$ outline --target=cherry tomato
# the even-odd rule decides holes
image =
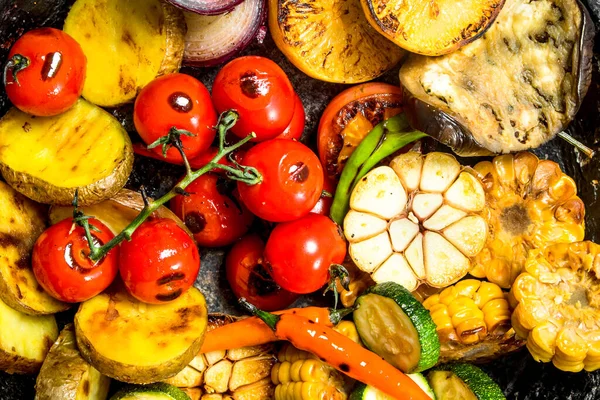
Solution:
[[[36,241],[32,255],[32,268],[35,276],[40,285],[53,297],[64,302],[74,303],[86,301],[105,290],[114,280],[118,271],[118,264],[119,248],[114,248],[101,260],[95,263],[88,258],[89,248],[84,229],[78,225],[74,225],[71,218],[67,218],[44,231]],[[96,246],[100,246],[111,240],[115,236],[108,227],[101,222],[93,218],[88,221],[96,229],[92,229],[91,233]]]
[[[178,195],[171,202],[171,208],[193,234],[196,241],[199,245],[207,247],[217,247],[229,245],[246,233],[249,229],[254,217],[238,199],[237,191],[233,182],[211,173],[207,173],[199,177],[188,186],[186,191],[190,194],[186,196]]]
[[[218,112],[234,109],[239,113],[239,120],[231,131],[241,139],[254,131],[257,137],[252,140],[258,142],[273,138],[281,133],[288,127],[293,116],[295,107],[291,106],[295,100],[295,92],[285,72],[275,63],[267,58],[256,56],[246,56],[235,59],[227,64],[220,70],[215,79],[212,90],[213,101]]]
[[[331,205],[333,201],[333,196],[335,192],[335,185],[329,179],[325,178],[322,193],[318,201],[315,205],[311,211],[312,213],[321,214],[319,215],[329,216],[330,212]]]
[[[186,157],[190,160],[209,148],[215,137],[216,132],[214,128],[217,123],[217,115],[212,104],[209,92],[201,82],[186,74],[175,73],[162,76],[152,81],[141,90],[135,102],[134,111],[134,124],[143,141],[148,145],[169,133],[172,128],[187,131],[195,136],[180,135]],[[166,161],[173,162],[183,161],[177,149],[171,147],[167,152]],[[152,149],[154,153],[162,156],[162,145]]]
[[[226,259],[226,271],[227,279],[237,299],[243,297],[259,308],[268,311],[274,311],[284,309],[294,302],[300,296],[283,289],[274,282],[263,262],[264,242],[256,235],[252,234],[244,237],[233,245]]]
[[[295,107],[293,116],[287,128],[279,135],[275,138],[288,139],[292,139],[299,140],[302,136],[305,126],[305,110],[300,98],[296,93]]]
[[[85,80],[87,60],[79,44],[68,34],[60,30],[52,28],[40,28],[27,32],[14,43],[8,55],[9,60],[5,68],[5,85],[7,96],[14,105],[22,111],[37,116],[53,116],[64,112],[74,105],[82,93]]]
[[[121,245],[119,264],[119,272],[124,283],[130,294],[142,302],[160,304],[175,300],[192,286],[200,269],[200,257],[198,249],[191,237],[173,220],[165,218],[158,218],[146,221],[135,230],[130,241],[124,241]]]
[[[282,222],[297,219],[310,212],[317,202],[321,194],[323,186],[323,173],[321,165],[316,155],[307,147],[300,142],[284,139],[273,139],[256,145],[247,152],[243,159],[243,165],[256,168],[262,176],[262,181],[254,186],[238,181],[238,189],[243,202],[258,217],[271,222]]]
[[[329,267],[333,264],[341,264],[344,260],[346,253],[346,243],[338,226],[330,218],[317,214],[311,213],[297,220],[277,225],[271,233],[267,242],[264,255],[274,280],[279,286],[293,293],[305,294],[315,292],[329,281]]]

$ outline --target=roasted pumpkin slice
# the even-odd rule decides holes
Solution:
[[[81,205],[92,204],[109,198],[120,190],[127,181],[133,165],[133,155],[132,146],[128,135],[117,119],[102,109],[84,100],[79,100],[74,106],[64,113],[53,117],[35,117],[24,113],[15,108],[11,109],[0,121],[0,170],[7,183],[26,196],[41,203],[51,204],[70,205],[77,189],[79,193],[79,201]]]
[[[523,152],[513,155],[503,155],[477,164],[474,169],[479,175],[486,193],[486,207],[482,215],[486,220],[490,228],[484,249],[475,257],[473,267],[469,274],[479,278],[485,278],[505,288],[509,288],[523,268],[529,250],[543,247],[556,243],[569,243],[583,240],[585,232],[584,222],[585,212],[584,202],[578,197],[575,181],[562,172],[558,164],[548,160],[539,160],[533,153]]]
[[[511,290],[510,301],[515,308],[512,318],[513,327],[519,336],[527,339],[527,347],[537,362],[551,362],[558,368],[565,371],[576,372],[583,370],[592,371],[600,369],[600,279],[600,245],[587,241],[583,242],[554,244],[543,249],[530,250],[525,267],[525,271],[516,279]]]
[[[370,26],[361,8],[360,0],[269,0],[269,29],[276,45],[296,67],[313,78],[335,83],[356,83],[368,81],[380,76],[400,61],[405,52],[380,34]]]
[[[400,69],[400,81],[404,88],[405,108],[413,127],[437,138],[452,148],[457,154],[467,156],[514,152],[537,147],[549,140],[566,127],[576,114],[590,83],[594,26],[586,9],[578,0],[507,0],[494,24],[478,39],[452,53],[439,57],[412,55]],[[461,2],[453,7],[460,13]]]
[[[133,101],[139,90],[158,76],[178,71],[183,58],[186,25],[182,12],[173,6],[159,0],[77,0],[73,5],[64,23],[64,31],[71,35],[81,46],[87,59],[86,78],[82,95],[89,101],[100,106],[111,107]]]
[[[449,53],[472,41],[485,32],[495,19],[503,6],[505,0],[437,0],[433,1],[411,0],[360,0],[368,20],[375,28],[388,38],[400,46],[411,52],[433,56]]]
[[[198,289],[192,288],[170,303],[155,305],[140,302],[132,297],[122,287],[115,287],[81,304],[74,320],[78,347],[84,359],[103,374],[123,382],[132,383],[150,383],[166,379],[176,374],[192,361],[199,351],[203,341],[207,323],[207,311],[204,297]]]

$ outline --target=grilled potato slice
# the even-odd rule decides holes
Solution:
[[[77,343],[84,359],[105,375],[124,382],[133,383],[149,383],[163,380],[175,375],[185,367],[198,353],[202,344],[207,324],[207,311],[204,297],[198,289],[191,288],[177,299],[167,304],[155,305],[140,302],[132,297],[121,287],[113,287],[107,291],[81,304],[74,321],[77,335]]]
[[[102,109],[82,99],[65,113],[52,117],[37,118],[24,113],[15,108],[11,109],[0,121],[0,171],[7,182],[18,191],[30,198],[41,203],[67,205],[71,205],[76,189],[78,189],[80,205],[92,204],[111,197],[119,191],[127,181],[133,165],[133,155],[132,146],[128,135],[117,119]]]
[[[425,2],[421,0],[360,0],[367,19],[378,31],[398,45],[411,52],[433,56],[449,53],[474,40],[486,31],[493,22],[504,4],[504,0],[438,0]]]
[[[36,381],[36,393],[35,400],[53,400],[57,399],[70,400],[106,400],[110,384],[110,379],[100,373],[82,358],[76,346],[75,332],[73,324],[69,324],[61,331],[57,340],[51,348],[43,364]]]
[[[58,336],[58,329],[54,315],[47,315],[35,316],[24,314],[13,309],[0,300],[0,355],[0,370],[8,373],[33,374],[39,370],[50,348]]]
[[[160,0],[77,0],[72,7],[64,23],[64,31],[74,37],[81,46],[87,58],[86,79],[82,95],[89,101],[100,106],[111,107],[133,101],[139,90],[157,76],[178,71],[183,58],[186,23],[180,10]]]
[[[398,63],[405,53],[404,51],[382,36],[369,25],[361,8],[360,0],[269,0],[269,26],[271,34],[277,46],[295,66],[311,77],[325,81],[341,83],[355,83],[368,81],[378,77]]]
[[[70,305],[61,302],[48,295],[38,283],[31,268],[30,261],[31,253],[36,240],[46,228],[46,207],[34,202],[17,192],[4,182],[0,182],[0,299],[10,307],[20,312],[31,315],[50,314],[66,310]]]

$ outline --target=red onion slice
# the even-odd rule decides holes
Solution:
[[[209,16],[190,13],[184,13],[188,28],[185,41],[184,64],[196,66],[212,66],[229,60],[251,43],[261,29],[266,13],[265,0],[245,0],[229,13],[213,16]]]
[[[188,11],[204,15],[216,15],[224,13],[233,9],[236,5],[240,4],[243,0],[166,0],[170,3],[178,7]]]

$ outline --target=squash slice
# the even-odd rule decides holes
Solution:
[[[79,189],[79,205],[93,204],[109,198],[120,190],[127,181],[133,165],[133,155],[132,146],[128,135],[117,119],[105,111],[83,100],[79,100],[73,107],[59,116],[36,118],[13,108],[0,121],[0,170],[7,183],[26,196],[41,203],[67,205],[71,205],[76,189]]]
[[[82,95],[89,101],[100,106],[111,107],[133,101],[139,90],[158,76],[178,71],[183,58],[186,25],[181,11],[165,2],[158,0],[77,0],[72,7],[64,23],[64,31],[71,35],[81,46],[87,58],[86,79]]]
[[[360,0],[368,20],[378,31],[397,44],[410,52],[434,56],[449,53],[474,40],[486,31],[493,22],[502,8],[505,0],[434,0],[430,1],[414,0]]]
[[[178,373],[197,355],[203,342],[207,324],[207,311],[204,297],[198,289],[192,287],[177,299],[167,304],[155,305],[140,302],[133,298],[121,287],[113,287],[107,291],[81,304],[74,320],[78,347],[84,359],[101,373],[118,380],[129,383],[149,383],[164,380]]]
[[[51,314],[69,309],[69,305],[59,301],[48,295],[38,283],[31,268],[30,259],[32,250],[36,240],[46,228],[46,211],[44,207],[30,200],[17,192],[4,182],[0,182],[0,300],[19,312],[32,315]]]
[[[276,45],[296,67],[313,78],[329,82],[344,83],[356,83],[368,81],[378,77],[398,63],[405,53],[404,51],[382,36],[368,24],[360,5],[360,0],[318,0],[314,1],[302,0],[269,0],[269,28]]]

